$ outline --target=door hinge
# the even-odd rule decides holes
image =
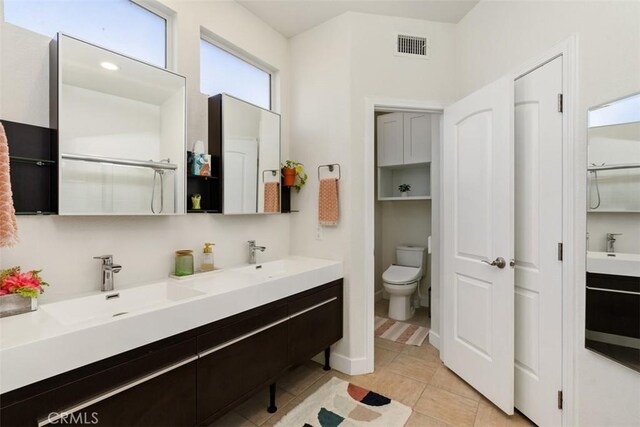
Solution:
[[[557,256],[559,261],[563,261],[563,243],[561,242],[560,241],[557,245]]]
[[[558,95],[558,112],[563,112],[563,94],[561,93],[559,94]]]
[[[557,399],[558,409],[562,410],[563,408],[563,394],[562,390],[559,390],[557,393]]]

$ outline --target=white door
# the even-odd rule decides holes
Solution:
[[[242,213],[253,213],[257,212],[258,148],[258,143],[256,139],[236,139],[225,141],[224,156],[225,179],[224,180],[224,211],[226,214],[233,213],[237,214]]]
[[[562,425],[561,414],[557,404],[557,395],[562,383],[562,263],[558,258],[557,244],[562,241],[562,113],[558,111],[558,94],[562,93],[562,58],[559,57],[515,81],[515,322],[515,406],[536,424],[543,426]]]
[[[377,121],[378,160],[378,166],[390,166],[403,164],[403,130],[404,126],[403,117],[403,113],[391,113],[378,116]]]
[[[431,115],[426,113],[404,113],[404,164],[410,164],[431,162]]]
[[[514,253],[513,242],[513,79],[503,78],[481,89],[446,109],[444,114],[443,175],[443,275],[443,361],[447,366],[508,414],[513,414],[514,392],[514,271],[509,265]],[[503,268],[487,263],[497,261]]]

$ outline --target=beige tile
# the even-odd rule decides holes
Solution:
[[[235,412],[230,412],[213,423],[208,427],[255,427],[255,424],[246,419]]]
[[[375,341],[375,347],[383,348],[383,349],[399,353],[403,351],[408,345],[404,344],[382,338],[376,337],[374,343]]]
[[[376,346],[374,352],[375,350],[374,357],[374,370],[376,371],[384,367],[389,365],[399,354],[399,353]]]
[[[235,409],[236,412],[256,425],[260,426],[274,415],[266,411],[269,401],[269,397],[268,388],[264,388],[250,398]],[[276,403],[278,407],[287,405],[295,396],[285,391],[278,387],[276,393]]]
[[[399,354],[385,369],[428,384],[433,376],[440,367],[437,363],[410,356],[406,354]]]
[[[439,351],[425,340],[425,342],[420,346],[404,345],[402,352],[410,356],[418,358],[443,365],[440,360]]]
[[[305,364],[296,367],[288,372],[281,378],[277,382],[278,387],[296,396],[300,394],[326,373],[319,364]]]
[[[414,411],[409,419],[405,425],[405,427],[453,427],[448,424],[444,422],[420,413]]]
[[[415,404],[426,386],[426,384],[422,382],[391,372],[387,370],[383,370],[373,375],[373,381],[371,385],[368,389],[411,407]]]
[[[480,402],[482,395],[467,383],[443,365],[436,373],[432,379],[430,385]]]
[[[473,426],[475,419],[478,406],[478,402],[432,386],[427,386],[422,395],[414,407],[414,410],[423,414],[455,426]]]
[[[516,426],[525,427],[534,426],[534,424],[517,412],[511,416],[507,415],[494,405],[483,398],[479,405],[475,421],[474,427],[501,427]]]

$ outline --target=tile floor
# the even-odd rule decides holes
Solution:
[[[334,376],[380,393],[413,408],[413,413],[406,427],[457,426],[529,426],[533,425],[519,413],[509,418],[443,365],[439,359],[438,351],[426,342],[420,347],[409,346],[377,338],[375,345],[375,372],[367,375],[349,376],[333,370],[328,372],[323,371],[321,365],[309,362],[292,370],[278,382],[278,411],[274,414],[269,414],[266,410],[268,399],[268,392],[266,388],[212,425],[216,427],[238,427],[273,426],[282,417]]]
[[[426,342],[420,347],[406,345],[379,338],[375,338],[375,372],[367,375],[349,376],[333,370],[325,372],[319,364],[311,361],[290,371],[277,384],[277,399],[278,411],[274,414],[267,413],[268,392],[266,388],[214,423],[212,427],[240,427],[273,426],[286,414],[334,376],[377,392],[411,407],[413,412],[405,427],[460,426],[532,426],[531,422],[521,415],[507,416],[441,363],[438,350]],[[418,320],[422,326],[429,317],[421,318],[418,312]],[[385,308],[382,302],[376,305],[376,312]]]

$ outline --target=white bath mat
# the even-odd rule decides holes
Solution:
[[[380,427],[403,426],[409,418],[412,412],[411,408],[389,398],[334,377],[282,418],[274,427],[348,427],[363,426]]]
[[[417,346],[421,346],[429,333],[429,329],[425,327],[397,321],[391,319],[375,316],[375,336],[400,343]]]

